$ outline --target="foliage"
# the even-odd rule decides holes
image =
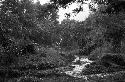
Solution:
[[[17,1],[13,0],[6,0],[2,2],[1,11],[1,22],[2,30],[6,31],[6,32],[10,34],[7,34],[14,37],[14,39],[20,39],[24,37],[29,38],[29,36],[31,36],[35,33],[36,35],[38,35],[36,34],[41,35],[42,32],[44,37],[44,32],[46,34],[50,34],[47,32],[50,32],[52,28],[56,27],[54,25],[58,23],[56,20],[57,14],[56,15],[56,10],[54,6],[50,4],[47,4],[43,5],[43,6],[37,3],[38,4],[33,4],[33,2],[29,0],[20,0],[22,1],[15,0]],[[39,43],[37,39],[37,42],[35,40],[36,44],[38,42]],[[34,36],[36,37],[38,36]]]
[[[0,16],[0,44],[3,48],[1,49],[4,49],[3,55],[1,55],[2,59],[10,58],[10,61],[14,61],[10,63],[13,63],[15,60],[17,65],[18,61],[18,58],[22,56],[27,56],[28,54],[33,55],[31,54],[36,54],[36,45],[34,45],[35,43],[38,44],[48,46],[48,45],[50,46],[52,45],[52,41],[51,37],[52,37],[51,35],[53,31],[51,31],[58,23],[56,19],[57,17],[57,11],[54,5],[50,4],[40,5],[39,3],[35,4],[31,1],[33,0],[5,0],[1,2],[0,11],[1,11]],[[12,64],[8,65],[8,64],[5,66],[9,66]],[[9,63],[9,61],[7,62]]]
[[[62,0],[52,0],[50,1],[58,7],[60,7],[60,6],[64,8],[68,7],[69,4],[76,3],[81,5],[88,4],[89,5],[89,9],[93,12],[99,11],[98,10],[98,8],[101,8],[98,6],[105,6],[105,10],[101,12],[104,13],[113,14],[117,14],[121,11],[125,11],[125,1],[123,0],[88,0],[90,1],[82,0],[66,0],[68,1]],[[80,7],[73,10],[73,12],[77,14],[82,11],[83,11],[83,7],[82,6],[78,6]],[[70,16],[70,14],[67,14],[67,16]],[[97,8],[96,6],[97,4]]]
[[[122,11],[123,12],[125,12],[125,1],[117,1],[113,2],[110,4],[108,6],[104,12],[104,13],[113,14],[117,14]]]
[[[66,7],[66,5],[72,2],[77,1],[75,0],[66,0],[68,1],[60,0],[52,0],[50,1],[55,3],[53,4],[58,4],[59,6]]]
[[[93,51],[98,51],[103,49],[105,48],[102,48],[105,44],[110,43],[112,47],[111,48],[112,52],[115,53],[121,53],[121,47],[122,47],[121,43],[124,44],[124,39],[125,41],[124,35],[125,31],[124,24],[124,12],[119,12],[119,14],[109,14],[103,13],[99,10],[90,15],[85,21],[81,22],[80,22],[73,20],[64,19],[60,25],[56,19],[58,18],[57,12],[59,6],[55,5],[57,4],[63,6],[69,3],[74,1],[70,0],[66,2],[63,3],[62,1],[52,0],[55,3],[51,3],[42,5],[41,6],[39,2],[35,4],[30,0],[4,0],[6,1],[2,1],[2,5],[0,7],[0,43],[1,55],[0,55],[2,64],[9,65],[10,63],[14,63],[14,60],[18,62],[18,58],[21,60],[19,57],[23,56],[25,57],[29,56],[30,58],[28,60],[33,63],[32,60],[38,60],[36,59],[43,61],[49,61],[49,63],[57,64],[57,63],[61,64],[66,62],[65,58],[62,56],[70,57],[71,54],[75,55],[78,53],[82,55],[89,55],[93,53]],[[37,53],[35,52],[39,49],[35,47],[35,43],[41,46],[48,47],[53,47],[51,51],[46,49],[46,53],[42,51]],[[59,55],[59,49],[66,51],[69,51],[69,53]],[[1,59],[8,59],[10,58],[10,62],[4,61]],[[104,2],[98,2],[98,4],[102,4]],[[55,50],[56,46],[58,50]],[[108,8],[109,3],[106,7]],[[72,51],[70,50],[74,50],[74,52]],[[37,61],[35,64],[38,63]],[[35,54],[36,56],[33,55]]]
[[[109,40],[109,38],[111,42],[112,40],[112,44],[114,47],[113,46],[114,50],[113,48],[114,52],[117,51],[115,52],[120,52],[116,50],[119,49],[121,46],[121,42],[124,42],[124,11],[122,14],[122,12],[118,15],[113,15],[108,19],[111,20],[108,24],[107,28],[105,29],[107,29],[106,32],[104,36],[105,36],[106,40]]]

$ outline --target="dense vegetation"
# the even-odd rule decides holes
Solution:
[[[125,2],[123,1],[117,1],[115,2],[108,0],[101,2],[94,0],[99,6],[99,8],[95,10],[93,7],[90,7],[94,14],[92,14],[84,21],[79,22],[74,20],[68,20],[70,19],[63,20],[61,24],[56,20],[58,17],[57,13],[60,6],[66,7],[66,3],[67,4],[75,1],[73,0],[66,0],[69,1],[64,3],[64,1],[62,0],[61,1],[55,0],[50,0],[55,3],[50,3],[42,5],[38,2],[34,4],[32,0],[5,0],[0,2],[0,58],[0,73],[4,75],[0,76],[3,80],[4,81],[8,78],[17,78],[21,76],[26,76],[24,75],[28,74],[23,72],[26,71],[30,69],[35,71],[36,69],[39,70],[48,70],[58,68],[61,66],[64,66],[69,65],[74,58],[74,55],[83,56],[88,56],[91,60],[95,60],[100,61],[101,57],[103,59],[102,60],[101,64],[106,67],[106,66],[112,64],[109,62],[104,62],[110,60],[110,58],[114,58],[114,60],[112,59],[111,61],[116,64],[121,66],[121,62],[122,63],[125,63],[124,61],[125,53],[125,27],[125,17],[124,6]],[[109,56],[105,55],[102,53],[110,53],[115,54],[117,55]],[[41,76],[39,77],[47,76],[47,75],[38,73],[36,76]],[[120,61],[113,62],[115,59],[119,60]],[[81,3],[82,0],[77,1]],[[13,77],[10,77],[12,73]],[[21,73],[18,72],[21,71]]]

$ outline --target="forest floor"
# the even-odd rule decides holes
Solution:
[[[84,60],[84,58],[76,58],[76,62],[77,61],[81,59],[82,64],[77,64],[77,63],[72,61],[71,63],[66,66],[64,65],[57,67],[52,66],[52,67],[47,66],[49,67],[46,69],[45,70],[46,66],[44,67],[42,63],[45,63],[41,61],[53,60],[48,62],[55,63],[58,61],[60,61],[64,63],[63,58],[55,56],[53,56],[57,58],[57,59],[55,59],[51,58],[51,55],[48,56],[48,59],[44,59],[39,55],[33,55],[29,57],[28,58],[27,56],[25,60],[23,57],[19,60],[22,60],[18,63],[20,63],[19,68],[18,66],[14,68],[10,68],[0,67],[0,82],[125,82],[125,68],[106,68],[102,66],[97,65],[93,65],[89,64],[88,62],[92,62],[87,60],[86,58],[86,56]],[[48,50],[48,52],[46,53],[54,55],[56,51],[55,51],[52,53],[51,54],[52,50]],[[85,67],[86,62],[89,65],[90,65],[89,68]],[[57,60],[58,58],[59,58],[61,59]],[[38,66],[42,65],[41,66],[41,67]],[[70,74],[73,73],[75,74]],[[85,61],[89,61],[87,62]],[[77,69],[78,67],[78,71]]]

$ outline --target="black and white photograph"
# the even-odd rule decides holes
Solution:
[[[0,0],[0,82],[125,82],[125,0]]]

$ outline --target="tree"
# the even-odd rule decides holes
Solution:
[[[55,3],[53,4],[57,4],[59,6],[66,7],[66,5],[72,2],[75,2],[77,0],[66,0],[68,1],[60,0],[52,0],[50,1]]]
[[[50,37],[52,36],[49,36],[52,31],[53,33],[53,31],[58,23],[59,22],[55,19],[58,17],[56,8],[57,7],[52,4],[47,4],[41,5],[39,2],[35,4],[31,1],[33,0],[4,0],[6,1],[2,1],[1,12],[1,26],[4,31],[6,31],[6,34],[11,37],[15,37],[13,38],[16,39],[28,38],[32,41],[38,43],[40,43],[40,40],[37,40],[37,38],[33,39],[33,37],[37,37],[37,33],[39,37],[40,36],[41,36],[41,40],[43,40],[43,42],[50,41],[51,40],[47,40],[47,37],[45,38],[46,35]],[[44,36],[44,40],[43,38]],[[7,23],[9,24],[6,24]],[[34,34],[36,35],[33,35]]]
[[[91,16],[90,17],[91,20],[89,20],[88,19],[90,19],[88,18],[85,22],[86,22],[88,20],[88,21],[89,24],[91,28],[92,26],[93,30],[93,31],[96,35],[95,39],[99,38],[99,36],[101,40],[102,38],[102,41],[106,42],[104,41],[107,41],[111,43],[112,43],[113,49],[112,51],[115,53],[120,53],[121,42],[124,42],[124,12],[122,12],[118,14],[109,14],[111,15],[107,14],[102,14],[101,12],[97,12]],[[92,34],[93,36],[93,40],[95,35],[93,34]]]
[[[33,6],[31,6],[31,1],[27,0],[26,1],[26,2],[15,0],[10,0],[12,1],[8,0],[6,0],[2,2],[1,11],[1,25],[3,30],[8,32],[5,33],[10,33],[8,34],[14,37],[14,38],[18,38],[18,39],[23,37],[25,34],[24,35],[25,31],[29,32],[29,30],[32,26],[32,29],[36,26],[35,23],[32,22],[35,20],[33,14],[34,16],[33,11]],[[32,13],[31,13],[30,11],[32,11]],[[32,16],[30,15],[32,14]]]
[[[36,53],[35,52],[34,43],[47,45],[51,45],[51,33],[50,33],[52,28],[54,28],[54,24],[55,26],[58,22],[56,21],[56,17],[57,15],[52,5],[45,5],[40,8],[42,9],[43,7],[43,11],[38,8],[39,7],[35,5],[37,4],[33,4],[32,0],[5,0],[1,2],[0,9],[0,44],[3,48],[5,52],[2,53],[1,58],[5,58],[5,60],[8,60],[10,57],[10,62],[5,61],[6,64],[7,62],[8,67],[12,64],[9,64],[12,63],[16,62],[17,65],[18,61],[18,58],[23,55],[25,56],[29,54],[31,55]],[[38,19],[39,16],[41,16],[41,19]],[[50,9],[47,11],[46,10],[46,9]],[[39,10],[40,12],[40,13],[38,12]],[[48,18],[43,18],[46,17]],[[46,14],[47,13],[47,16]],[[52,26],[49,26],[50,25]],[[43,27],[44,26],[46,27]]]
[[[73,49],[73,46],[75,46],[74,42],[75,44],[74,35],[75,34],[74,31],[73,32],[74,28],[76,28],[77,21],[74,20],[69,20],[67,19],[62,21],[62,23],[60,24],[60,29],[61,29],[60,33],[59,34],[61,38],[60,47],[65,48],[66,50],[70,50]],[[74,45],[73,45],[74,44]]]
[[[113,2],[107,6],[106,11],[105,9],[104,13],[113,14],[118,14],[120,12],[125,12],[125,1],[120,0],[122,1],[117,1]]]
[[[92,0],[88,1],[84,0],[66,0],[68,1],[62,0],[51,0],[51,2],[54,2],[52,3],[57,5],[57,7],[61,7],[60,6],[64,8],[66,8],[69,4],[76,3],[83,5],[84,4],[88,4],[91,11],[95,12],[98,11],[99,6],[105,5],[105,9],[106,7],[105,11],[102,12],[104,13],[108,13],[109,14],[114,13],[118,13],[120,11],[125,11],[124,9],[125,1],[123,0]],[[82,11],[83,11],[83,7],[82,6],[78,6],[80,7],[73,10],[73,12],[77,14]],[[98,7],[95,7],[96,4]]]

